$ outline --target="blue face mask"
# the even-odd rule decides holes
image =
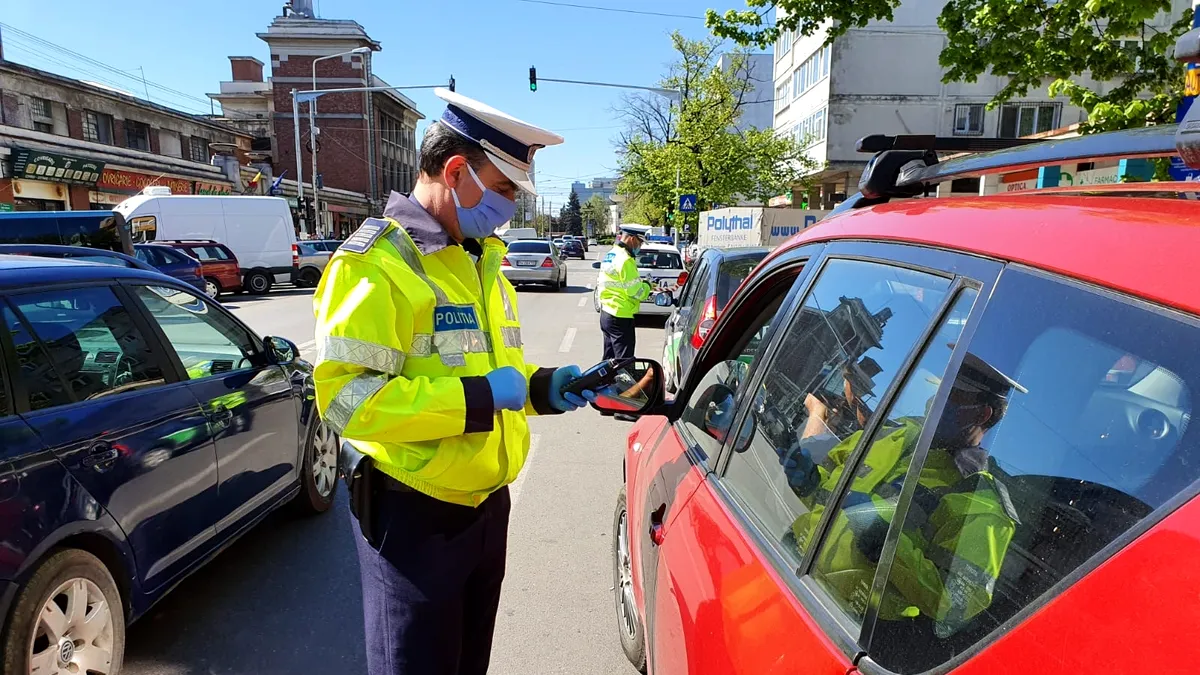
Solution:
[[[469,208],[463,207],[454,188],[450,190],[456,207],[459,226],[464,237],[478,239],[492,235],[497,228],[512,219],[516,211],[516,203],[485,187],[468,163],[467,168],[470,175],[482,192],[482,197],[477,205]]]

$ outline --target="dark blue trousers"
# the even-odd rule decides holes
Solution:
[[[489,496],[480,507],[474,508],[445,503],[414,491],[380,490],[375,499],[375,528],[379,549],[372,548],[358,533],[358,522],[354,522],[362,580],[368,675],[482,675],[487,672],[505,565],[510,501],[507,487]]]

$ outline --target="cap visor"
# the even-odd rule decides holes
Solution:
[[[525,170],[515,166],[502,159],[498,156],[485,150],[485,153],[494,166],[513,182],[522,190],[534,196],[537,194],[531,177]]]

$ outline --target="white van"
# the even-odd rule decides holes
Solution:
[[[252,293],[259,294],[268,292],[274,283],[290,283],[293,264],[293,245],[297,242],[289,205],[283,198],[256,196],[201,196],[165,195],[152,193],[131,197],[115,207],[114,211],[124,216],[134,242],[189,240],[214,240],[227,246],[237,257],[243,278],[243,288]]]

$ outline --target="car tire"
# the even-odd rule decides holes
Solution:
[[[646,642],[644,629],[633,592],[632,569],[632,561],[630,553],[626,487],[622,487],[618,495],[617,504],[614,515],[612,546],[614,599],[618,631],[622,649],[629,661],[641,672],[645,673],[647,669]]]
[[[301,489],[294,500],[294,508],[302,515],[316,515],[328,511],[332,505],[338,489],[338,463],[340,451],[340,440],[335,432],[322,420],[318,418],[308,428],[302,462],[300,467],[301,481]]]
[[[303,287],[315,287],[319,284],[321,277],[321,272],[314,268],[305,268],[300,275],[300,285]]]
[[[126,631],[124,604],[113,577],[103,563],[90,553],[77,549],[64,549],[54,553],[38,566],[16,598],[0,650],[4,656],[2,673],[53,672],[119,672],[122,665]],[[55,642],[46,619],[54,608],[63,614],[61,634]],[[70,610],[83,603],[83,614],[75,614]]]
[[[270,275],[263,271],[259,270],[255,270],[246,274],[243,283],[243,288],[249,293],[255,295],[263,295],[270,291],[273,284],[273,280]]]
[[[204,294],[211,299],[217,299],[221,294],[222,290],[219,282],[214,277],[204,277]]]

